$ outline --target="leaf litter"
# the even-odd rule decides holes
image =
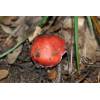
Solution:
[[[44,82],[48,83],[51,82],[55,82],[66,83],[64,82],[70,83],[75,82],[73,83],[80,82],[84,82],[82,83],[89,82],[99,82],[100,78],[99,80],[100,72],[99,74],[100,68],[100,62],[99,57],[100,59],[99,53],[100,55],[99,47],[95,38],[91,37],[91,34],[88,28],[85,17],[79,17],[79,25],[78,23],[79,29],[79,44],[79,50],[81,59],[80,62],[80,74],[77,73],[75,67],[74,56],[72,57],[72,61],[70,62],[74,65],[68,66],[71,64],[70,63],[67,59],[71,52],[70,51],[72,46],[71,41],[71,34],[72,36],[74,32],[73,29],[73,17],[68,17],[64,16],[64,17],[57,16],[48,18],[48,22],[42,28],[38,26],[38,24],[42,17],[40,16],[26,16],[18,16],[14,17],[12,16],[8,16],[0,19],[0,55],[6,52],[11,49],[18,44],[20,45],[14,49],[6,54],[6,55],[0,58],[0,78],[1,82],[31,82],[35,83],[40,82]],[[31,43],[37,35],[43,34],[46,33],[57,34],[66,40],[66,45],[68,45],[68,51],[63,57],[62,61],[53,69],[41,69],[38,64],[35,63],[31,61],[30,54],[29,54],[31,46]],[[96,62],[98,58],[98,66],[96,66]],[[3,70],[1,66],[6,66]],[[5,60],[7,62],[2,62]],[[95,67],[91,67],[94,66],[95,64]]]

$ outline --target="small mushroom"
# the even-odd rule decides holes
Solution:
[[[56,65],[61,61],[62,57],[66,52],[66,46],[65,42],[62,38],[57,35],[47,34],[43,34],[45,35],[40,35],[35,38],[32,44],[31,50],[31,54],[32,60],[33,61],[37,63],[43,67],[46,68],[50,67],[54,67]]]

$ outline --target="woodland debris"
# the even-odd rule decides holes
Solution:
[[[0,24],[0,25],[4,32],[11,34],[13,31],[11,28],[2,24]]]
[[[54,68],[55,69],[48,70],[48,78],[51,80],[55,80],[56,79],[58,74],[57,73],[56,69]]]
[[[16,39],[13,37],[9,35],[9,36],[3,38],[1,37],[0,41],[1,39],[0,44],[0,54],[4,53],[5,52],[11,48],[16,44]],[[3,33],[2,35],[4,35]]]
[[[38,26],[37,25],[35,31],[30,34],[28,38],[29,42],[32,42],[35,37],[41,34],[40,32],[43,30]]]
[[[73,20],[74,22],[73,17],[66,17],[63,22],[63,28],[66,29],[72,29],[73,27]],[[78,17],[78,28],[79,30],[83,29],[85,22],[85,18],[83,17]]]
[[[9,73],[9,71],[5,69],[0,69],[0,80],[1,80],[7,77]]]
[[[13,21],[16,21],[18,17],[16,16],[2,16],[2,18],[1,23],[8,26],[9,25],[11,25]]]
[[[90,63],[93,64],[96,60],[96,51],[98,47],[98,45],[95,37],[91,36],[91,34],[88,30],[87,28],[87,31],[85,33],[81,32],[79,34],[79,49],[81,60],[83,63],[90,64]]]
[[[13,64],[14,63],[21,52],[22,50],[22,45],[17,48],[11,53],[7,55],[7,60],[9,64]]]

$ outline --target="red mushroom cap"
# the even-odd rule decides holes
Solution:
[[[36,37],[33,42],[31,50],[31,56],[33,61],[43,66],[44,67],[52,67],[59,63],[60,62],[62,57],[65,53],[66,52],[65,45],[65,41],[57,35],[53,35],[49,34],[50,35],[44,34],[46,35],[41,35]]]

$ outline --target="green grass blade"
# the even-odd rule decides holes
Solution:
[[[50,16],[43,16],[41,20],[38,25],[39,26],[42,28],[46,23],[49,17]]]
[[[80,68],[79,63],[79,54],[78,41],[78,17],[76,15],[74,18],[74,33],[75,31],[74,36],[74,41],[75,53],[76,64],[76,68],[78,72]]]
[[[3,53],[0,55],[0,59],[5,56],[12,52],[17,48],[24,42],[25,42],[26,39],[23,40],[19,42],[13,47],[7,51]]]
[[[90,30],[92,36],[95,36],[93,35],[94,33],[92,21],[90,16],[86,16],[87,20]]]

